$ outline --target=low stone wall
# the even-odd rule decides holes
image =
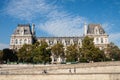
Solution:
[[[120,80],[120,74],[87,74],[85,75],[0,75],[0,80]]]
[[[73,64],[69,64],[65,65],[65,64],[60,65],[62,64],[50,65],[33,65],[29,64],[28,66],[27,64],[21,65],[23,64],[15,65],[0,65],[0,80],[120,80],[120,63],[119,61],[117,62],[107,62],[91,63],[87,63]],[[47,73],[45,74],[42,73],[43,70],[47,70]]]

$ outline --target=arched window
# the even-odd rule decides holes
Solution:
[[[24,39],[24,43],[26,44],[27,43],[27,39]]]
[[[31,44],[31,40],[29,38],[28,43],[29,44]]]
[[[20,39],[19,43],[22,44],[22,39]]]
[[[18,44],[18,40],[16,38],[15,43],[16,44]]]

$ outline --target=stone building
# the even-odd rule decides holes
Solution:
[[[16,29],[12,35],[11,34],[10,47],[11,49],[15,49],[17,50],[21,48],[23,44],[33,44],[34,42],[34,40],[36,40],[40,42],[40,41],[45,40],[49,46],[50,47],[58,43],[62,43],[64,45],[64,49],[66,49],[66,46],[68,46],[72,44],[77,44],[79,48],[80,47],[82,46],[82,41],[86,35],[87,36],[90,37],[94,39],[94,43],[96,47],[100,48],[101,50],[107,48],[108,43],[109,44],[108,40],[108,36],[100,24],[88,24],[90,25],[84,24],[84,35],[82,36],[75,37],[77,36],[71,37],[35,37],[35,33],[34,29],[35,25],[33,23],[32,28],[31,30],[31,26],[28,24],[22,25],[24,24],[18,24],[17,28]],[[57,58],[57,59],[53,56],[51,56],[52,60],[52,62],[56,61],[58,62],[65,61],[61,59],[63,58]]]
[[[84,28],[85,26],[85,32],[84,30],[85,34],[84,32],[85,36],[88,36],[94,39],[94,42],[95,46],[100,48],[101,50],[107,48],[108,44],[109,44],[108,37],[108,36],[100,24],[89,24],[88,27],[85,23]]]
[[[51,47],[56,44],[58,43],[62,43],[64,47],[64,50],[66,50],[66,47],[71,45],[72,44],[77,44],[79,48],[80,47],[82,46],[82,41],[84,37],[38,37],[37,39],[39,42],[45,40],[49,46],[50,47]],[[55,62],[59,63],[67,61],[65,59],[65,58],[60,57],[60,55],[57,59],[54,54],[53,52],[51,58],[52,59],[51,63],[57,63]]]
[[[31,26],[28,24],[18,24],[17,28],[16,29],[12,35],[11,36],[10,45],[10,49],[15,49],[16,50],[20,49],[23,45],[24,44],[33,44],[35,35],[34,28],[35,25],[33,23],[32,28],[31,30]]]

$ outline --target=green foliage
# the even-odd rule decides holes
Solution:
[[[45,41],[41,41],[41,43],[37,42],[32,45],[27,45],[29,44],[22,45],[24,46],[20,49],[19,50],[17,55],[19,59],[19,62],[36,63],[46,63],[51,61],[50,58],[50,54],[51,56],[50,51],[51,50],[47,49],[48,46],[46,42]]]
[[[60,57],[58,56],[63,57],[64,57],[64,50],[63,45],[64,44],[59,43],[55,44],[51,49],[51,52],[55,55],[57,56],[55,57]]]
[[[66,56],[67,60],[65,61],[70,62],[74,62],[78,61],[79,55],[77,47],[77,45],[70,45],[69,47],[68,45],[66,52]]]
[[[66,61],[69,62],[74,62],[78,61],[83,62],[88,62],[92,61],[96,62],[101,61],[105,61],[106,59],[106,55],[105,56],[104,51],[102,51],[98,48],[96,48],[93,42],[93,39],[86,36],[83,40],[82,43],[82,47],[80,48],[79,49],[77,45],[71,45],[67,47],[65,51],[64,52],[64,48],[63,44],[59,43],[58,43],[54,45],[50,48],[49,46],[48,48],[48,45],[44,40],[39,43],[40,42],[37,42],[32,45],[26,44],[22,46],[24,47],[21,47],[17,53],[17,54],[19,61],[19,62],[36,63],[49,63],[51,62],[51,58],[50,57],[52,52],[52,57],[53,55],[56,59],[60,57],[60,58],[64,60],[66,57]],[[107,50],[109,58],[107,58],[107,59],[114,60],[120,60],[120,50],[117,46],[112,43],[108,46]],[[4,52],[0,51],[0,59],[1,61],[1,56],[7,63],[8,59],[10,61],[14,61],[15,59],[16,58],[11,57],[10,58],[11,54],[8,54],[12,52],[9,50],[4,50],[2,51]],[[13,50],[12,53],[13,55]]]
[[[115,60],[116,61],[120,60],[120,50],[114,43],[110,43],[108,46],[107,50],[109,55],[109,57],[111,60]]]
[[[0,52],[0,62],[2,62],[3,51],[1,49]]]
[[[79,57],[83,59],[79,59],[85,61],[85,62],[88,61],[86,62],[93,61],[104,61],[105,55],[104,57],[104,52],[100,50],[98,49],[100,48],[96,48],[93,42],[93,39],[88,37],[89,36],[86,36],[83,41],[82,44],[81,57]]]
[[[46,63],[51,61],[50,58],[50,54],[51,56],[50,51],[51,50],[47,49],[48,46],[46,42],[44,41],[42,41],[40,45],[39,47],[38,45],[38,47],[34,49],[33,53],[35,53],[31,56],[33,56],[33,62],[36,63]]]
[[[33,46],[28,44],[24,44],[23,47],[20,48],[17,55],[19,60],[19,62],[31,62],[32,55],[31,57],[31,55],[33,50]]]
[[[10,62],[17,62],[18,58],[16,55],[16,52],[13,50],[9,49],[5,48],[7,49],[3,49],[3,53],[2,60],[6,62],[7,64],[8,60]]]

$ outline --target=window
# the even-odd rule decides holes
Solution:
[[[70,41],[65,41],[66,45],[70,45]]]
[[[18,44],[18,40],[16,38],[15,43],[16,44]]]
[[[53,41],[49,41],[49,44],[52,45],[53,45]]]
[[[23,29],[21,32],[22,36],[24,33]]]
[[[26,30],[23,31],[25,32],[23,33],[28,34],[28,31]]]
[[[25,38],[24,41],[25,45],[27,42],[27,40]]]
[[[99,40],[100,39],[96,38],[96,42],[98,45],[99,41]]]
[[[19,30],[17,30],[17,34],[19,34]]]
[[[31,40],[29,38],[28,43],[31,44]]]
[[[19,43],[22,44],[22,39],[20,39]]]
[[[96,34],[99,34],[99,30],[97,26],[96,26],[94,30],[95,35]]]
[[[103,43],[103,38],[101,38],[101,43]]]
[[[103,32],[101,28],[100,30],[100,34],[103,34]]]

